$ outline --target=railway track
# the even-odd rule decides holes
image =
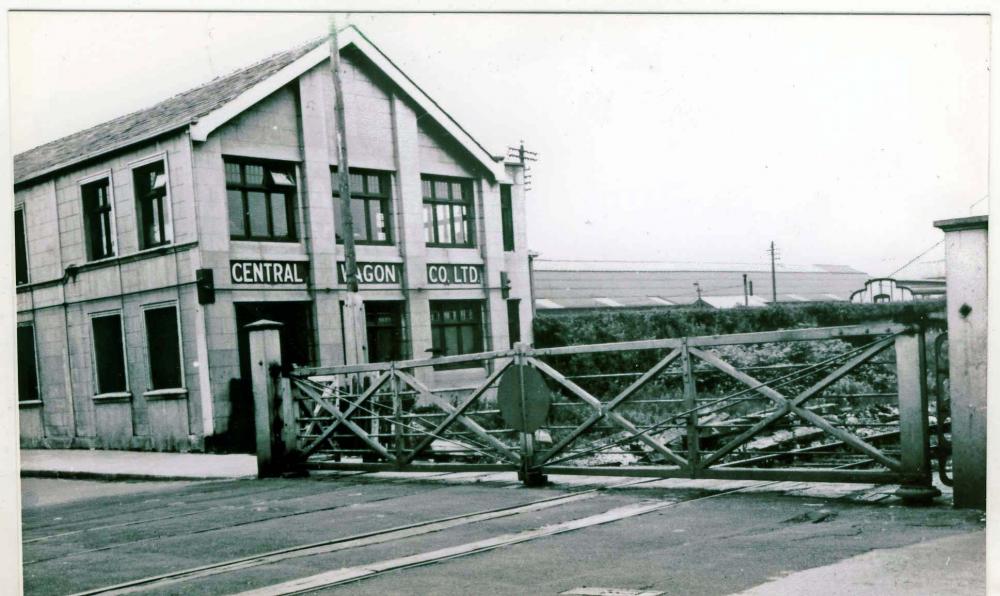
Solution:
[[[73,596],[106,596],[132,594],[168,588],[178,589],[177,585],[222,574],[239,572],[286,561],[391,542],[447,530],[451,528],[550,509],[594,498],[606,490],[655,482],[657,477],[623,482],[606,487],[579,490],[563,495],[541,499],[527,503],[452,516],[324,541],[296,546],[202,566],[179,570],[79,592]],[[686,503],[776,483],[762,482],[753,485],[680,501],[648,501],[609,510],[602,513],[549,526],[493,537],[483,540],[402,558],[335,570],[258,589],[247,594],[288,594],[303,593],[373,577],[391,571],[435,563],[446,559],[465,556],[517,543],[615,521]]]

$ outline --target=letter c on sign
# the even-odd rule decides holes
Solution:
[[[239,283],[243,283],[244,280],[242,275],[242,271],[239,263],[231,263],[231,274],[234,282]],[[237,274],[239,271],[240,275]]]
[[[428,268],[428,276],[430,283],[440,283],[437,275],[437,269],[434,265]]]

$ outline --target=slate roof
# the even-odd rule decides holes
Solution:
[[[172,97],[151,107],[131,113],[18,154],[14,156],[14,184],[23,183],[60,169],[186,126],[227,103],[245,91],[276,73],[324,42],[326,38],[320,38],[293,49],[281,52],[254,64]]]

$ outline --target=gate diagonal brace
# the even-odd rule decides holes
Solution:
[[[345,418],[348,417],[367,400],[378,391],[390,376],[389,372],[385,372],[377,378],[369,388],[360,395],[356,401],[351,403],[344,414]],[[303,450],[303,457],[307,457],[327,439],[342,422],[339,418],[328,427],[311,443]],[[332,386],[327,386],[319,398],[310,395],[321,409],[323,407],[323,403],[329,395]],[[299,386],[299,390],[304,390],[310,387],[304,381],[297,379],[293,379]],[[308,395],[311,392],[305,391]]]
[[[478,437],[489,444],[494,449],[504,455],[511,462],[517,465],[521,465],[521,458],[499,440],[492,436],[480,425],[463,414],[454,406],[435,394],[427,387],[414,377],[402,371],[397,370],[395,374],[401,380],[421,396],[449,414],[454,414],[455,419],[471,431]]]
[[[792,411],[789,406],[798,406],[815,396],[862,364],[880,353],[894,342],[894,336],[875,343],[859,354],[855,356],[819,381],[801,393],[787,406],[779,406],[777,410],[745,431],[717,450],[704,460],[702,466],[707,467],[721,459]]]
[[[313,388],[300,384],[299,388],[331,414],[337,418],[337,421],[329,428],[324,432],[332,432],[332,428],[337,424],[342,424],[352,431],[359,438],[367,445],[381,456],[391,462],[395,462],[396,458],[361,428],[347,418],[351,411],[374,393],[371,388],[362,395],[362,397],[349,408],[348,413],[343,413],[335,406],[331,404],[325,399]]]
[[[632,423],[616,412],[610,410],[596,398],[547,364],[532,357],[528,357],[528,363],[547,375],[596,410],[594,422],[586,421],[591,425],[603,416],[627,430],[634,435],[635,439],[640,440],[658,453],[682,467],[688,466],[687,461],[647,434],[648,431],[640,430]],[[554,448],[542,456],[544,461],[553,455]],[[617,400],[616,406],[625,398]],[[560,442],[560,449],[566,447]],[[671,353],[669,357],[677,358]],[[647,381],[653,376],[649,375]]]
[[[780,409],[785,409],[842,441],[856,450],[870,457],[895,472],[902,472],[902,463],[886,455],[876,448],[850,432],[835,427],[822,417],[807,409],[801,407],[777,391],[751,376],[736,369],[716,356],[693,347],[689,347],[689,352],[719,370],[742,383],[775,402]],[[710,457],[706,462],[712,461]]]
[[[511,366],[511,361],[507,361],[496,368],[494,372],[472,393],[440,423],[417,444],[409,454],[404,456],[400,462],[404,465],[410,463],[438,437],[460,417],[464,415],[465,411],[488,390],[491,385]]]

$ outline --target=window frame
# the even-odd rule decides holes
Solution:
[[[393,172],[381,170],[348,167],[348,175],[355,174],[363,176],[375,175],[379,177],[381,186],[385,194],[372,194],[364,191],[357,193],[351,189],[350,200],[364,201],[365,223],[365,228],[368,239],[362,240],[355,238],[355,245],[393,245],[395,241],[393,233]],[[340,230],[341,220],[335,214],[341,210],[340,204],[341,200],[339,185],[337,181],[337,166],[330,167],[333,204],[335,211],[334,232],[337,245],[345,243]],[[375,201],[381,202],[385,220],[386,240],[372,240],[374,230],[368,204]],[[356,231],[358,222],[352,222]],[[367,187],[367,178],[362,183]]]
[[[398,360],[407,360],[410,356],[410,337],[408,325],[407,308],[407,300],[365,300],[365,322],[366,338],[368,342],[368,350],[369,362],[373,362],[371,355],[370,335],[373,328],[380,329],[399,330]],[[372,310],[369,305],[374,304],[382,305],[387,303],[393,304],[396,312],[394,314],[397,318],[394,325],[385,325],[381,324],[371,325],[370,315]]]
[[[485,313],[485,299],[449,299],[447,300],[430,300],[428,305],[430,318],[432,354],[433,358],[470,354],[485,351],[486,334],[484,329]],[[473,340],[480,348],[453,354],[440,353],[433,351],[436,344],[443,350],[444,345],[443,338],[444,329],[449,327],[473,327]],[[441,305],[446,305],[455,310],[474,305],[476,321],[470,322],[449,323],[441,322],[435,323],[434,318],[436,307],[441,309]],[[447,364],[437,364],[433,366],[434,370],[444,370],[478,368],[483,368],[483,363],[475,361]],[[438,340],[439,332],[443,336]],[[461,332],[458,337],[461,344]]]
[[[475,204],[476,192],[473,178],[468,178],[427,174],[421,174],[421,184],[422,204],[426,215],[426,206],[432,206],[430,222],[424,221],[425,230],[424,235],[425,244],[429,247],[454,248],[476,248]],[[463,206],[467,207],[466,228],[466,242],[462,243],[450,242],[441,242],[438,233],[438,206],[449,206],[449,226],[451,238],[455,239],[455,220],[453,206]],[[435,188],[435,182],[446,182],[449,186],[449,199],[442,199],[435,196],[428,197],[424,191],[424,182],[429,182],[432,196],[436,193]],[[451,198],[451,183],[459,183],[468,196],[458,201]],[[427,227],[428,223],[432,232],[433,240],[427,240]]]
[[[516,250],[516,242],[513,212],[512,185],[506,184],[500,184],[500,200],[503,249],[506,252],[512,252]]]
[[[91,354],[92,373],[94,393],[94,398],[107,397],[123,397],[131,395],[131,386],[129,374],[128,346],[126,342],[125,319],[122,309],[114,309],[103,311],[88,313]],[[94,319],[111,316],[119,316],[120,339],[122,348],[122,355],[124,375],[124,390],[118,391],[102,392],[99,379],[96,340],[94,333]]]
[[[223,179],[226,191],[227,211],[229,208],[229,191],[239,191],[241,195],[243,217],[244,235],[234,235],[230,219],[226,217],[230,241],[298,243],[300,240],[297,214],[299,210],[298,200],[300,191],[298,163],[271,159],[223,155]],[[266,203],[267,223],[269,235],[252,235],[248,196],[248,192],[263,192],[268,199]],[[269,198],[274,193],[284,193],[285,199],[286,223],[289,234],[284,237],[277,237],[273,235],[274,221],[272,204]],[[264,185],[249,185],[245,182],[246,178],[245,169],[247,165],[261,166],[265,169],[263,175]],[[272,168],[281,173],[293,175],[294,186],[277,185],[272,183],[270,173]],[[226,171],[226,164],[239,164],[241,181],[238,185],[229,181]]]
[[[112,169],[105,170],[78,180],[77,184],[80,198],[82,223],[81,230],[83,238],[86,262],[90,263],[112,259],[118,256],[118,248],[114,185]],[[108,231],[110,238],[110,253],[99,257],[92,257],[91,249],[90,225],[84,193],[84,188],[95,184],[106,179],[107,187],[108,213],[109,222]]]
[[[184,362],[183,339],[179,305],[177,301],[167,301],[147,304],[140,307],[143,335],[145,339],[146,363],[146,369],[147,395],[151,393],[161,393],[182,392],[187,390]],[[177,330],[177,352],[179,365],[180,385],[176,387],[167,387],[155,388],[153,381],[153,366],[150,345],[150,339],[146,316],[148,311],[162,309],[173,308],[175,322]]]
[[[508,336],[510,349],[514,347],[514,344],[522,341],[521,334],[521,320],[520,313],[521,299],[517,298],[510,298],[505,300],[507,315]]]
[[[131,176],[132,191],[136,207],[135,211],[137,244],[140,252],[157,249],[174,243],[174,232],[173,228],[171,183],[169,169],[168,153],[164,151],[129,163],[128,165]],[[163,242],[144,247],[144,231],[139,204],[142,199],[137,196],[136,171],[158,162],[162,162],[165,181],[163,193]]]
[[[28,251],[27,230],[26,211],[25,206],[22,204],[14,207],[14,220],[15,231],[14,235],[15,247],[15,286],[25,285],[31,283],[31,276],[29,255]],[[23,255],[24,273],[24,280],[18,280],[18,270],[19,263],[18,254]],[[22,237],[20,243],[17,242],[17,227],[18,217],[20,217]],[[20,253],[17,252],[20,248]]]
[[[39,368],[37,342],[37,335],[35,331],[35,327],[34,320],[31,321],[19,322],[16,326],[18,333],[22,327],[31,327],[32,339],[33,364],[35,372],[34,377],[35,381],[34,386],[34,395],[29,399],[23,399],[20,390],[20,369],[21,361],[18,357],[18,404],[27,404],[39,402],[41,399],[41,379],[39,373]],[[15,343],[18,338],[15,337]]]

